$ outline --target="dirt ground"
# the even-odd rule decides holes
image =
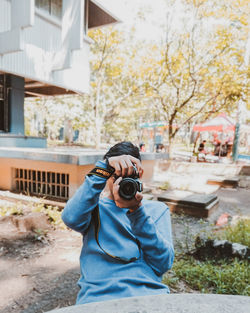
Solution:
[[[21,237],[16,237],[5,235],[0,236],[0,313],[42,313],[57,308],[72,305],[74,304],[78,288],[76,283],[79,277],[79,265],[78,261],[81,247],[81,236],[78,234],[69,230],[51,229],[46,236],[39,236],[36,234],[32,234]],[[190,241],[191,237],[203,230],[210,227],[222,213],[227,212],[232,215],[249,215],[249,208],[250,190],[240,189],[220,189],[217,193],[220,199],[220,205],[217,211],[207,220],[200,220],[196,218],[172,215],[173,235],[176,246],[181,242]],[[187,287],[183,282],[180,282],[180,288],[171,292],[194,292]]]

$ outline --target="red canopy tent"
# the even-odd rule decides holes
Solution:
[[[198,124],[193,127],[193,131],[199,132],[208,131],[226,132],[235,131],[235,124],[232,119],[227,116],[226,115],[225,113],[221,113],[216,117],[215,118],[205,122],[201,124]]]

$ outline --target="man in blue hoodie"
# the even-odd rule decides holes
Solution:
[[[80,288],[76,303],[80,304],[136,296],[164,294],[169,294],[169,288],[161,282],[163,274],[170,269],[173,263],[174,255],[171,230],[171,224],[169,208],[163,202],[143,200],[143,194],[137,191],[134,197],[129,200],[123,198],[119,193],[120,183],[124,177],[132,177],[136,168],[139,178],[143,173],[139,149],[130,142],[121,142],[110,148],[104,157],[104,161],[98,161],[95,168],[87,175],[84,182],[79,188],[74,195],[67,203],[62,214],[63,221],[69,227],[83,235],[83,245],[80,257],[81,276],[78,282]],[[104,196],[100,196],[104,189],[108,193]]]

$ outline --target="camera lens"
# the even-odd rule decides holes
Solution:
[[[135,195],[137,191],[137,185],[134,179],[130,178],[124,178],[120,183],[119,194],[121,197],[127,200],[128,200],[132,199]]]

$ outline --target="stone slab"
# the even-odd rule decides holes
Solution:
[[[162,194],[158,196],[158,200],[167,203],[171,211],[177,213],[182,213],[193,216],[198,217],[209,217],[212,212],[218,207],[218,203],[219,201],[217,196],[213,194],[196,194],[188,192],[178,191],[169,191]]]
[[[121,299],[74,306],[54,310],[46,313],[202,313],[236,313],[234,312],[246,313],[250,313],[250,297],[241,296],[206,294],[171,294],[169,295],[162,295],[125,298]]]

